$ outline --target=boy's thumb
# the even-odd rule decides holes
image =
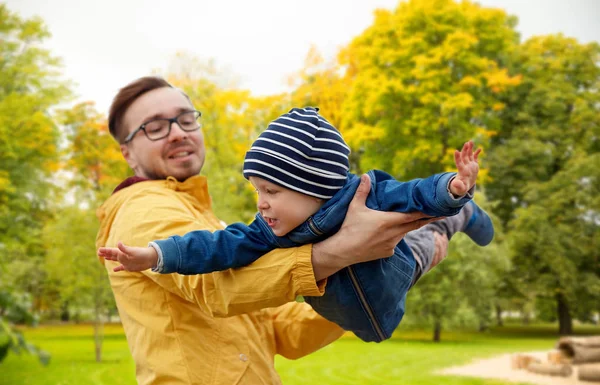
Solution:
[[[131,254],[131,251],[129,247],[125,245],[121,242],[118,242],[117,248],[118,246],[119,250],[126,254]]]

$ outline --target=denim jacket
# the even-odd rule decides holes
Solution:
[[[360,181],[358,176],[349,174],[346,184],[313,215],[302,224],[283,237],[275,236],[261,215],[257,214],[255,220],[249,225],[237,223],[212,233],[208,231],[194,231],[182,236],[173,236],[164,240],[155,241],[162,258],[161,273],[200,274],[246,266],[273,249],[317,242],[336,233],[340,228]],[[329,277],[324,295],[320,297],[305,297],[306,301],[321,315],[345,329],[352,331],[362,340],[379,342],[390,337],[404,315],[405,298],[412,281],[416,265],[415,257],[406,242],[401,240],[391,257],[353,265],[342,270]],[[424,179],[417,179],[407,182],[399,182],[383,171],[369,171],[372,186],[366,201],[367,208],[383,211],[407,212],[420,211],[429,216],[453,216],[472,198],[472,191],[463,197],[456,199],[449,193],[448,185],[456,173],[440,173]]]

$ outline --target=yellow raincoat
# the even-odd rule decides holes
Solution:
[[[298,358],[313,352],[337,339],[344,332],[341,328],[319,316],[306,304],[293,302],[297,295],[322,295],[324,287],[315,283],[311,261],[311,244],[299,248],[276,250],[264,256],[248,267],[203,275],[187,276],[175,274],[161,275],[148,270],[140,273],[124,272],[113,273],[116,262],[100,260],[106,267],[121,319],[136,366],[138,384],[279,384],[280,380],[274,368],[274,354],[290,358]],[[211,210],[206,178],[197,175],[181,183],[173,179],[137,182],[113,194],[97,211],[101,225],[95,246],[115,246],[119,240],[130,246],[147,246],[149,241],[200,229],[216,230],[223,227]]]

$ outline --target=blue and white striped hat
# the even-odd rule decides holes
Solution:
[[[246,154],[243,170],[243,175],[247,179],[251,176],[259,177],[286,188],[305,194],[319,198],[328,199],[344,186],[349,169],[349,162],[348,158],[350,151],[338,130],[318,114],[318,108],[308,107],[304,108],[294,108],[271,123],[260,135]]]

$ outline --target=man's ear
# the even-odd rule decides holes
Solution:
[[[137,163],[127,144],[121,144],[120,146],[121,152],[123,156],[129,165],[131,169],[135,170]]]

